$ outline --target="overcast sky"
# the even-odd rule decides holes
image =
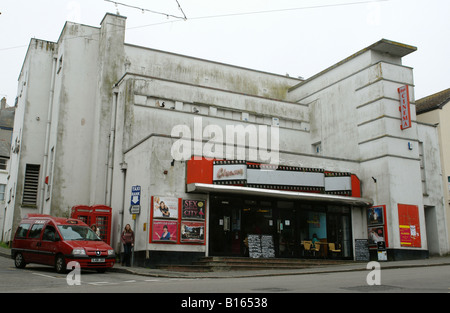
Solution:
[[[119,13],[127,17],[126,43],[138,45],[284,75],[307,78],[383,38],[415,46],[419,49],[403,59],[404,65],[414,68],[416,100],[450,87],[450,0],[244,0],[177,0],[141,0],[121,0],[116,2],[146,9],[140,10],[102,0],[0,0],[0,97],[6,97],[8,105],[13,105],[17,90],[17,81],[30,39],[35,38],[51,41],[57,41],[66,20],[98,27],[106,12]],[[155,11],[163,14],[148,12]],[[186,20],[179,18],[186,16]]]

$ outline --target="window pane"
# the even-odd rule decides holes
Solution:
[[[16,238],[22,238],[26,237],[26,235],[29,229],[31,224],[21,224],[18,228],[16,236]]]
[[[43,224],[34,224],[30,232],[28,237],[31,238],[38,239],[40,236],[43,226]]]

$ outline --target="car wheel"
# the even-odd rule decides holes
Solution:
[[[55,268],[56,272],[62,274],[66,273],[67,270],[64,256],[62,255],[57,255],[55,259]]]
[[[20,253],[16,253],[14,260],[15,262],[15,266],[18,268],[24,268],[26,265],[25,259],[24,258],[22,254],[22,253],[18,252]]]

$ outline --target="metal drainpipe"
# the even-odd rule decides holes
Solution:
[[[42,173],[47,176],[48,168],[48,152],[50,140],[49,141],[51,124],[53,106],[54,90],[56,76],[55,73],[56,71],[57,57],[54,56],[53,58],[51,83],[49,95],[49,101],[47,119],[46,132],[44,148],[44,152],[43,169]],[[39,210],[41,214],[44,213],[44,204],[46,184],[42,182],[41,193],[40,206]],[[53,178],[49,177],[50,181]],[[49,211],[45,213],[50,213]]]
[[[113,176],[114,160],[115,138],[115,134],[117,109],[118,93],[114,91],[113,96],[113,106],[111,112],[111,127],[110,132],[108,157],[107,168],[106,188],[105,197],[105,202],[107,206],[111,206],[112,200],[112,190]]]
[[[121,237],[124,221],[125,209],[126,205],[125,200],[126,184],[127,170],[127,165],[125,161],[123,156],[123,161],[121,164],[121,169],[123,174],[123,178],[122,203],[122,211],[118,214],[122,214],[121,219],[121,223],[119,226],[119,239],[117,243],[118,247],[119,255],[120,257],[121,245]]]

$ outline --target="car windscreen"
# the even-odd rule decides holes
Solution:
[[[74,225],[59,225],[58,228],[64,240],[76,240],[97,241],[101,241],[101,240],[96,234],[96,233],[86,226]]]

